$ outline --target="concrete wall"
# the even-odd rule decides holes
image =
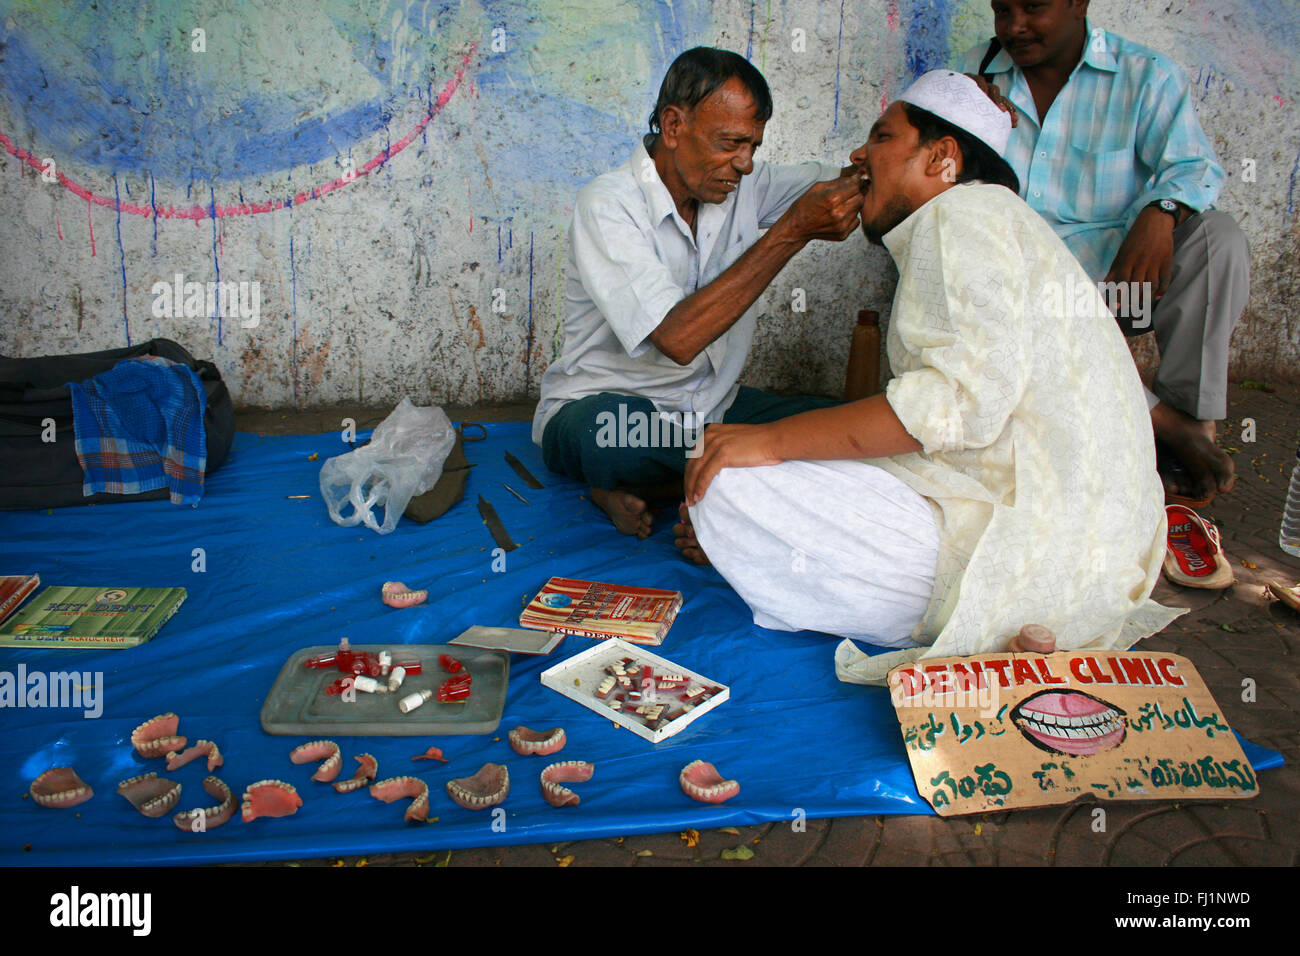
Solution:
[[[984,0],[102,0],[97,5],[0,0],[0,352],[16,356],[94,350],[165,335],[216,361],[241,405],[394,404],[404,393],[418,402],[475,402],[536,396],[541,374],[558,350],[563,244],[575,191],[594,175],[623,162],[642,129],[666,65],[681,50],[702,43],[734,49],[747,55],[768,77],[777,100],[763,152],[775,162],[817,157],[841,162],[863,137],[884,103],[919,72],[950,63],[991,30],[991,16]],[[1187,69],[1209,138],[1232,176],[1219,206],[1237,217],[1251,238],[1255,264],[1253,298],[1235,339],[1233,374],[1252,378],[1293,377],[1300,366],[1300,322],[1294,316],[1300,229],[1297,225],[1297,180],[1300,179],[1300,8],[1267,0],[1110,0],[1093,4],[1093,20],[1173,56]],[[761,322],[747,381],[760,386],[834,392],[842,382],[849,330],[858,307],[888,308],[893,270],[884,254],[858,236],[839,246],[816,244],[791,263],[763,299],[768,315]],[[259,283],[259,320],[231,313],[230,288],[216,301],[187,301],[183,291],[156,283]],[[808,313],[791,314],[791,289],[807,290]],[[155,315],[164,300],[181,291],[179,315]],[[1242,181],[1243,159],[1254,159],[1255,182]]]

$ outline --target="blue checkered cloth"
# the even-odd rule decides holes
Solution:
[[[83,492],[87,497],[97,493],[134,494],[167,487],[172,503],[197,505],[203,492],[206,457],[205,411],[207,394],[197,374],[187,366],[158,356],[124,360],[108,371],[79,383],[68,383],[73,403],[76,452],[85,474]]]

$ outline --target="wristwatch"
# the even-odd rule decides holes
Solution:
[[[1181,221],[1181,213],[1178,205],[1175,201],[1167,199],[1150,202],[1147,207],[1154,207],[1173,216],[1175,226],[1179,225]]]

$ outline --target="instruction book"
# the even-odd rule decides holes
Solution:
[[[150,640],[175,613],[187,596],[186,589],[174,587],[142,588],[117,588],[52,586],[40,592],[26,608],[0,627],[0,646],[42,648],[116,649],[135,646]]]
[[[680,591],[625,586],[553,576],[527,606],[520,617],[520,626],[599,639],[618,638],[642,645],[660,645],[684,602]]]

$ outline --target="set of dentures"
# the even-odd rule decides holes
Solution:
[[[605,676],[597,686],[596,697],[605,702],[611,710],[634,716],[652,731],[683,716],[721,691],[722,687],[700,683],[680,673],[666,671],[657,675],[648,663],[642,663],[631,657],[625,657],[605,667]]]
[[[711,763],[700,760],[696,760],[684,767],[679,776],[679,783],[684,793],[696,800],[709,803],[721,803],[737,795],[741,788],[737,781],[724,778]]]
[[[403,609],[424,603],[427,599],[428,594],[427,590],[411,590],[403,582],[385,582],[381,590],[381,598],[384,604],[394,608]]]
[[[187,738],[178,734],[179,718],[175,713],[165,713],[144,722],[133,731],[130,740],[138,755],[146,759],[166,757],[166,771],[174,771],[200,758],[206,758],[208,774],[225,764],[217,743],[201,739],[186,749]],[[152,772],[120,781],[116,791],[146,817],[158,818],[174,809],[179,802],[183,785],[179,783]],[[189,832],[202,832],[222,825],[233,816],[236,805],[233,793],[227,785],[213,774],[202,781],[206,793],[218,801],[217,805],[175,813],[172,818],[177,828]]]
[[[561,784],[572,782],[587,782],[594,773],[594,764],[582,761],[563,761],[548,765],[541,773],[540,780],[543,798],[554,807],[575,806],[580,802],[580,797]],[[535,731],[522,725],[513,729],[508,736],[511,747],[521,755],[533,755],[546,756],[556,753],[564,747],[567,741],[565,731],[558,727],[545,731]]]
[[[201,757],[206,757],[209,772],[221,766],[224,762],[219,749],[212,741],[200,740],[193,747],[183,750],[187,738],[178,735],[179,717],[172,712],[154,717],[138,726],[131,734],[131,743],[137,754],[146,759],[167,758],[167,771],[173,771]],[[149,818],[160,818],[174,809],[180,800],[182,784],[161,776],[155,771],[128,778],[117,785],[116,791],[143,815]],[[79,777],[73,768],[53,768],[39,775],[30,785],[30,795],[38,805],[54,808],[65,808],[82,804],[93,797],[93,789]],[[229,787],[216,776],[208,776],[203,783],[206,792],[220,802],[214,806],[175,813],[172,819],[178,828],[190,832],[199,832],[222,825],[234,814],[235,802]]]

